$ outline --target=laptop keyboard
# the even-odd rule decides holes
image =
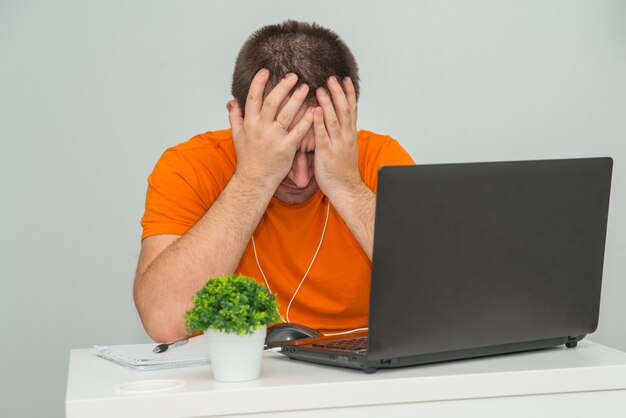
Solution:
[[[368,344],[368,339],[366,335],[362,337],[348,338],[336,339],[338,340],[323,341],[312,343],[313,346],[328,349],[335,349],[347,351],[363,351],[367,350]]]

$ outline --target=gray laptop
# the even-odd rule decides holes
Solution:
[[[597,329],[612,167],[612,158],[573,159],[383,167],[379,173],[370,297],[369,332],[344,336],[310,338],[279,343],[282,353],[294,359],[323,364],[355,368],[371,373],[380,368],[390,368],[546,348],[564,344],[569,348]]]

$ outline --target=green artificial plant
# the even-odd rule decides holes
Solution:
[[[263,325],[271,324],[279,320],[278,304],[275,295],[271,294],[260,284],[253,279],[242,275],[231,274],[226,276],[220,276],[210,279],[196,294],[193,299],[193,306],[185,315],[186,330],[190,334],[209,329],[219,330],[224,332],[240,334],[251,334]]]

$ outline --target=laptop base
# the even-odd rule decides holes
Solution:
[[[396,368],[464,359],[535,350],[555,347],[563,344],[570,348],[576,347],[578,342],[584,338],[587,335],[571,336],[524,342],[457,350],[446,352],[423,354],[392,359],[369,360],[366,353],[357,353],[337,350],[324,352],[314,348],[308,349],[305,340],[299,340],[297,345],[295,341],[280,343],[281,353],[292,359],[319,364],[357,369],[361,370],[366,373],[373,373],[382,368]]]

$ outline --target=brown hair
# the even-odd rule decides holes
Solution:
[[[244,111],[250,84],[254,76],[262,67],[270,70],[270,77],[265,91],[266,95],[289,71],[298,74],[297,87],[305,82],[310,88],[307,101],[315,97],[315,90],[321,86],[325,86],[328,78],[333,75],[340,81],[348,75],[354,84],[357,98],[359,94],[358,66],[350,50],[337,34],[314,23],[307,23],[288,20],[279,24],[264,26],[252,34],[243,45],[238,55],[233,74],[231,93]]]

